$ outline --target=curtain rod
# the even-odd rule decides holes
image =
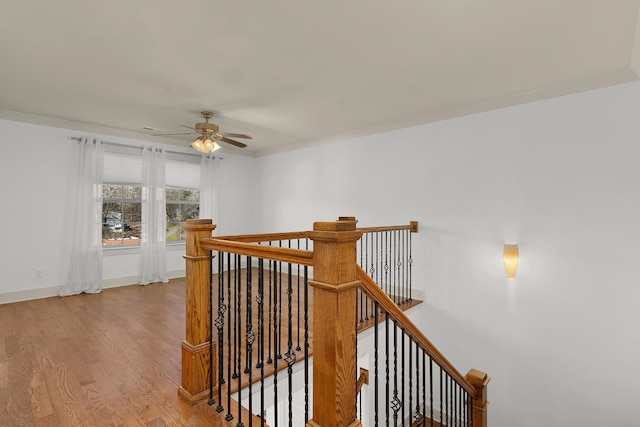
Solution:
[[[143,146],[139,146],[128,144],[112,142],[102,140],[103,144],[121,147],[134,148],[140,149],[141,150],[145,148]],[[180,152],[180,151],[165,150],[167,153],[183,155],[194,156],[200,157],[200,154]],[[78,142],[82,141],[82,137],[69,136],[68,139],[78,141]]]

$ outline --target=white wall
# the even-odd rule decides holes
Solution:
[[[640,341],[637,330],[640,320],[640,224],[640,198],[638,194],[640,146],[640,84],[634,83],[332,144],[260,158],[255,190],[261,231],[309,229],[315,220],[334,220],[340,215],[355,215],[363,226],[403,223],[417,219],[422,229],[415,240],[414,279],[423,286],[426,294],[419,325],[464,374],[471,368],[483,369],[491,375],[489,420],[492,427],[578,425],[638,426],[638,415],[635,404],[640,391]],[[520,266],[515,280],[507,281],[501,263],[502,243],[520,244]]]
[[[0,303],[20,299],[54,295],[67,278],[69,259],[69,243],[66,238],[72,221],[72,204],[73,176],[76,169],[75,143],[67,137],[83,135],[100,137],[110,142],[138,145],[144,142],[108,136],[92,135],[64,129],[0,120],[0,182],[2,205],[0,212],[0,223],[3,239],[0,251]],[[253,158],[222,154],[221,167],[221,197],[220,218],[213,221],[220,224],[220,232],[227,234],[238,234],[250,231],[254,210],[250,189],[254,181]],[[103,277],[107,286],[137,282],[139,251],[127,249],[119,252],[109,251],[104,258]],[[167,249],[167,270],[177,275],[184,269],[184,245]],[[42,270],[43,277],[36,279],[35,270]],[[169,150],[180,151],[180,147],[166,146]]]

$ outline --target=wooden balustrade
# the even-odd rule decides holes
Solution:
[[[356,321],[356,287],[360,284],[356,279],[356,243],[363,233],[356,230],[356,218],[342,218],[336,222],[319,222],[314,224],[314,231],[308,234],[314,243],[314,279],[308,282],[313,288],[313,335],[314,339],[313,400],[313,416],[307,425],[311,427],[334,427],[361,426],[360,422],[356,417],[356,368],[357,362],[355,325]]]
[[[211,238],[211,232],[215,227],[210,220],[188,220],[184,228],[187,232],[187,276],[186,281],[187,303],[186,338],[182,345],[183,353],[182,385],[179,390],[180,395],[192,404],[206,398],[211,380],[208,368],[210,349],[216,344],[211,342],[210,331],[209,292],[211,250],[215,250],[313,266],[313,280],[309,280],[313,293],[313,356],[314,360],[313,381],[313,417],[307,422],[307,427],[357,427],[362,425],[356,414],[357,355],[356,350],[356,289],[359,287],[399,324],[448,374],[473,397],[471,414],[474,427],[486,427],[487,389],[488,375],[472,369],[464,378],[451,364],[404,315],[401,310],[376,284],[356,262],[356,243],[364,232],[377,231],[378,228],[358,229],[354,217],[342,217],[336,222],[316,222],[311,232],[281,233]],[[297,249],[256,245],[260,241],[310,238],[313,242],[313,252]],[[413,222],[407,227],[413,232],[417,232],[417,222]],[[210,355],[215,359],[216,352]]]
[[[186,233],[186,253],[184,257],[186,261],[186,330],[185,339],[182,344],[182,384],[178,391],[179,395],[192,405],[201,401],[207,397],[211,378],[209,369],[210,355],[215,358],[216,352],[212,350],[215,345],[211,340],[210,331],[211,314],[209,304],[210,295],[211,257],[210,252],[201,246],[201,240],[211,237],[212,232],[216,227],[210,219],[190,219],[182,226]]]

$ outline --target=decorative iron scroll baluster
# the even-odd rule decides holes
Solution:
[[[222,405],[222,388],[224,373],[223,361],[224,359],[224,316],[227,310],[224,297],[224,254],[218,251],[218,297],[219,311],[216,321],[216,325],[218,332],[218,380],[217,382],[218,386],[218,405],[216,409],[217,412],[222,412],[224,409]]]
[[[239,286],[239,273],[238,269],[240,264],[239,259],[239,254],[234,257],[234,267],[233,271],[234,281],[234,309],[233,313],[234,317],[233,326],[234,354],[233,358],[234,364],[234,372],[232,376],[233,379],[238,378],[239,374],[239,342],[238,338],[239,330],[240,303]],[[238,364],[234,362],[238,360]]]
[[[406,403],[405,396],[405,361],[405,335],[404,330],[400,329],[401,335],[400,334],[401,354],[401,377],[400,375],[401,380],[400,395],[401,395],[400,400],[402,402],[401,409],[401,420],[405,420],[405,401]]]
[[[252,309],[253,304],[252,301],[253,279],[252,258],[247,256],[247,270],[246,274],[247,288],[247,306],[246,310],[247,314],[246,329],[246,369],[245,373],[248,373],[249,385],[248,389],[249,409],[249,414],[253,413],[253,394],[252,390],[253,382],[253,371],[251,368],[253,363],[252,359],[253,353],[253,344],[256,338],[256,334],[253,330]],[[252,416],[248,416],[250,427],[252,424]]]
[[[287,313],[288,331],[287,351],[284,358],[288,365],[287,369],[288,377],[288,398],[289,420],[289,426],[292,427],[293,415],[293,403],[292,399],[293,393],[292,394],[293,386],[293,365],[296,360],[296,355],[293,349],[292,322],[292,295],[293,291],[292,286],[292,267],[291,263],[288,264],[287,290],[286,291],[288,299]]]
[[[235,322],[232,322],[232,314],[235,318],[235,315],[230,312],[227,318],[228,318],[228,335],[227,339],[228,343],[227,380],[227,413],[225,417],[225,421],[230,421],[234,418],[231,412],[231,391],[232,365],[235,366],[235,362],[233,362],[231,358],[232,350],[232,340],[235,336]],[[235,300],[232,296],[231,291],[231,282],[232,278],[231,274],[232,268],[231,255],[230,252],[227,256],[228,273],[227,276],[227,283],[228,301],[230,305],[233,301],[235,305]],[[235,286],[235,255],[234,258],[234,274],[233,282]],[[234,323],[234,330],[233,335],[231,335],[231,323]],[[234,313],[237,310],[234,304]]]
[[[215,402],[213,398],[213,264],[212,251],[208,251],[209,263],[209,285],[208,289],[209,299],[209,328],[208,332],[209,360],[208,374],[209,376],[209,395],[208,404],[211,405]]]
[[[393,417],[394,425],[398,426],[398,413],[401,408],[401,402],[398,396],[398,358],[397,354],[398,342],[397,335],[398,327],[394,321],[393,334],[393,396],[391,402],[391,407],[393,411]]]
[[[238,271],[236,276],[237,278],[237,304],[238,310],[237,329],[238,355],[236,367],[237,371],[237,399],[240,403],[242,400],[242,377],[240,373],[242,370],[241,365],[242,343],[242,334],[241,313],[242,309],[241,290],[241,270]],[[243,427],[244,425],[242,421],[242,412],[240,409],[237,414],[238,422],[236,423],[236,427]],[[241,269],[242,263],[242,259],[240,255],[238,255],[236,268]]]
[[[243,335],[242,326],[242,282],[241,271],[242,265],[241,256],[237,254],[236,267],[236,295],[238,311],[236,317],[237,328],[236,329],[237,334],[236,338],[237,342],[237,347],[236,368],[235,366],[236,371],[235,378],[238,379],[238,386],[241,386],[241,376],[242,368],[241,364],[242,354],[242,333]]]
[[[245,312],[246,316],[245,323],[245,328],[246,356],[244,373],[247,374],[251,371],[251,363],[249,355],[249,334],[253,333],[252,316],[252,258],[247,256],[246,261],[246,308]]]
[[[386,389],[386,402],[391,402],[390,391],[390,371],[389,348],[390,335],[389,330],[389,314],[385,312],[385,343],[386,373],[385,381]],[[390,414],[389,407],[388,404],[385,408],[386,412],[386,423],[385,425],[389,426],[390,420]]]

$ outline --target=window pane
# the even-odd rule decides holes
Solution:
[[[199,190],[182,190],[180,193],[180,200],[185,201],[199,201]]]
[[[140,186],[123,186],[122,198],[127,199],[141,200],[141,196],[142,190]]]
[[[166,200],[180,200],[180,190],[172,189],[166,189]]]
[[[176,222],[180,220],[180,204],[176,203],[166,203],[166,208],[167,222]]]
[[[106,199],[113,198],[120,198],[122,193],[122,186],[118,185],[108,184],[104,184],[102,187],[102,197]]]
[[[122,204],[118,202],[105,202],[103,205],[103,226],[102,228],[103,244],[109,244],[118,243],[122,236]]]
[[[188,219],[193,219],[198,218],[199,210],[199,205],[193,204],[183,204],[181,210],[181,221],[183,222],[187,220]]]
[[[127,202],[123,204],[123,238],[130,240],[124,243],[135,244],[139,243],[141,236],[141,203],[133,202]]]
[[[174,241],[183,240],[180,236],[180,224],[177,222],[167,222],[167,226],[166,239],[167,242]]]

